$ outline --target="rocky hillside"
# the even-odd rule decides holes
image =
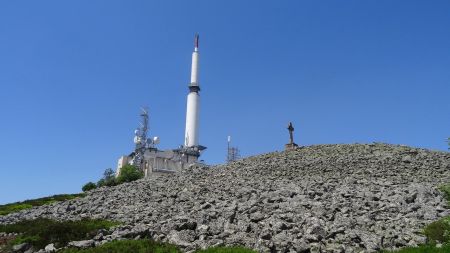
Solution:
[[[238,244],[265,252],[373,252],[381,248],[394,248],[423,243],[425,238],[418,233],[425,225],[450,213],[446,208],[446,202],[435,186],[450,182],[450,153],[432,151],[402,146],[382,144],[353,144],[349,145],[320,145],[301,148],[293,151],[272,153],[248,158],[226,165],[190,169],[176,174],[167,174],[109,188],[102,188],[89,192],[87,197],[35,208],[6,216],[0,218],[0,223],[10,223],[22,219],[31,219],[37,217],[49,217],[59,219],[78,219],[83,217],[112,219],[121,221],[127,224],[108,232],[104,231],[88,244],[97,244],[121,237],[150,236],[156,240],[169,241],[187,250],[221,244]]]

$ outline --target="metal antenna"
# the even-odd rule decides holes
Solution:
[[[141,124],[141,129],[142,131],[141,136],[145,141],[147,140],[148,124],[149,118],[148,113],[148,109],[147,107],[143,107],[141,108],[142,112],[141,115],[142,119]]]
[[[138,168],[142,170],[143,170],[143,163],[144,155],[146,148],[152,143],[148,143],[147,137],[148,127],[149,117],[148,112],[148,108],[146,107],[142,107],[141,110],[142,111],[140,115],[141,117],[140,127],[135,131],[134,144],[135,142],[135,155],[132,160],[132,164]]]
[[[231,136],[228,136],[227,143],[227,157],[226,162],[229,163],[237,160],[241,158],[239,149],[236,147],[232,147],[231,144]]]

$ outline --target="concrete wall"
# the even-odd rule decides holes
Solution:
[[[181,153],[171,150],[162,151],[149,149],[144,154],[144,177],[150,177],[152,173],[173,173],[181,170],[196,162],[198,157],[190,155],[182,155]],[[120,173],[120,168],[129,163],[130,161],[129,157],[125,156],[121,156],[118,161],[118,164],[116,172],[116,178]]]
[[[129,160],[128,162],[128,156],[121,156],[118,161],[118,163],[116,171],[116,177],[118,177],[120,173],[120,169],[124,166],[128,164]]]

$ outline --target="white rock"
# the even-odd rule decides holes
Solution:
[[[44,250],[47,252],[52,252],[56,251],[56,249],[53,243],[50,244],[46,245],[48,246],[45,246]]]

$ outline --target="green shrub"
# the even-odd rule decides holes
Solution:
[[[97,185],[96,184],[92,182],[90,182],[86,183],[84,186],[83,184],[82,191],[84,192],[92,190],[97,188]]]
[[[105,180],[104,182],[104,186],[113,186],[118,185],[118,183],[115,178],[111,178],[113,179]]]
[[[450,184],[444,184],[446,185],[441,185],[439,188],[440,191],[443,192],[444,196],[446,199],[446,200],[450,202]]]
[[[450,242],[450,217],[447,217],[440,220],[434,222],[425,227],[424,232],[424,234],[427,238],[429,242],[433,244],[438,242],[443,243]]]
[[[34,220],[25,220],[14,224],[0,225],[0,232],[12,233],[12,232],[21,234],[11,243],[17,244],[27,242],[34,246],[35,249],[41,249],[51,243],[55,243],[56,247],[60,247],[71,241],[82,240],[88,239],[95,235],[99,229],[105,229],[119,224],[114,222],[103,220],[91,220],[87,219],[76,221],[67,221],[61,222],[48,219],[39,218]]]
[[[134,181],[139,179],[143,177],[143,173],[134,166],[130,165],[125,165],[120,169],[120,173],[116,180],[119,184],[121,183]]]
[[[76,198],[86,196],[82,193],[78,194],[65,194],[55,195],[47,197],[29,200],[2,205],[0,205],[0,215],[6,215],[10,213],[15,212],[26,209],[36,206],[41,206],[46,204],[55,203],[53,202],[68,200]]]
[[[118,183],[115,177],[115,172],[110,168],[109,168],[104,171],[103,176],[97,183],[98,188],[99,187],[106,186],[114,186],[118,184]]]
[[[97,187],[100,187],[105,186],[105,181],[103,178],[101,179],[97,182]]]
[[[31,243],[29,244],[38,243],[40,239],[40,237],[38,236],[19,236],[21,237],[17,237],[12,241],[12,245],[20,244],[25,243]]]
[[[97,187],[108,186],[114,186],[122,183],[134,181],[139,179],[143,177],[143,173],[134,166],[132,165],[125,165],[120,169],[120,173],[118,177],[115,177],[115,172],[111,169],[106,169],[103,176],[97,183]]]
[[[126,252],[141,253],[182,253],[176,246],[170,244],[164,243],[160,243],[149,240],[123,240],[110,242],[94,248],[82,249],[69,248],[59,252],[64,253],[122,253]]]
[[[118,185],[118,183],[116,179],[114,178],[107,180],[106,180],[103,178],[101,179],[97,182],[97,187],[108,186],[113,186]]]

